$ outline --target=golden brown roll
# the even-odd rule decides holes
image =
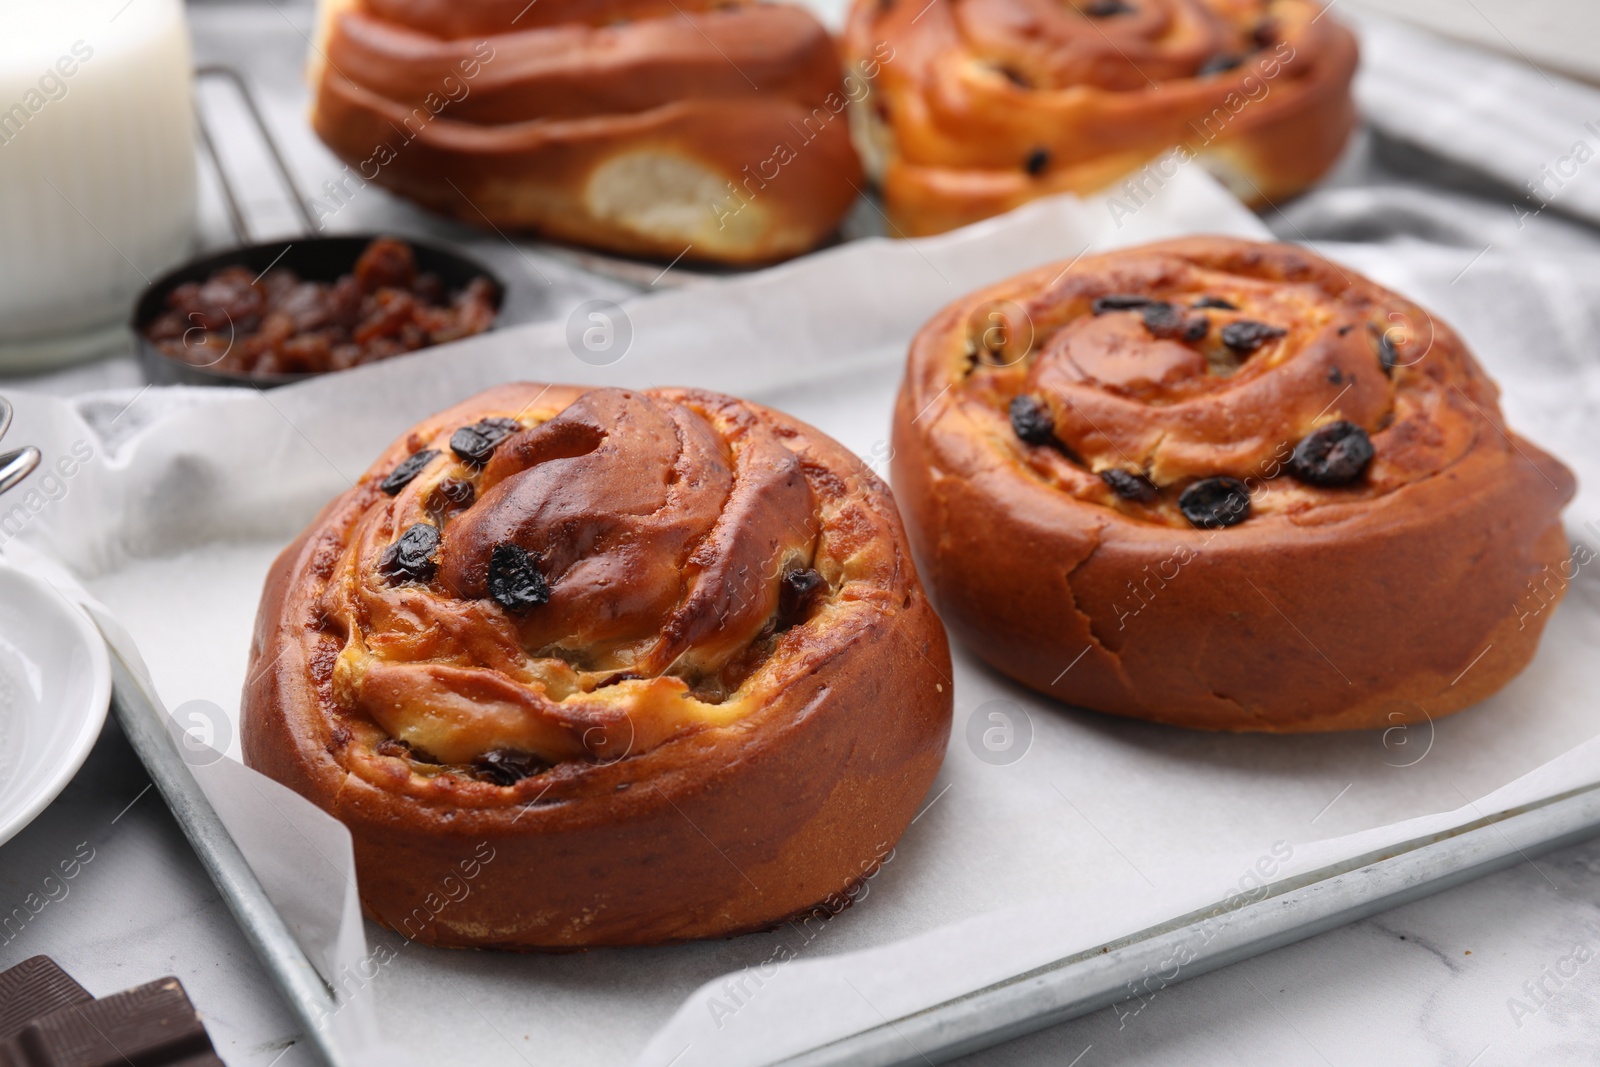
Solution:
[[[1300,247],[1196,237],[1130,249],[1024,274],[947,306],[914,339],[895,415],[892,478],[930,592],[951,630],[998,670],[1063,701],[1107,712],[1199,728],[1288,732],[1389,726],[1455,711],[1498,690],[1528,663],[1547,615],[1520,610],[1530,580],[1567,557],[1558,513],[1575,491],[1570,471],[1505,426],[1492,384],[1454,333],[1414,304]]]
[[[1176,146],[1182,163],[1197,157],[1242,199],[1256,206],[1294,194],[1316,180],[1335,162],[1357,121],[1349,89],[1357,59],[1355,39],[1313,0],[877,0],[856,0],[845,41],[846,54],[874,74],[864,106],[855,110],[862,153],[882,189],[889,217],[908,235],[936,233],[1000,213],[1039,196],[1064,192],[1091,193],[1125,180],[1123,208],[1132,212],[1176,172],[1177,160],[1145,172],[1144,166]]]
[[[952,703],[947,639],[920,587],[888,489],[837,442],[778,412],[714,393],[669,389],[636,391],[514,384],[495,388],[421,423],[390,447],[356,486],[333,501],[272,567],[260,609],[242,715],[245,762],[308,797],[351,828],[362,902],[373,919],[422,942],[538,950],[670,942],[759,930],[848,894],[890,851],[942,763]]]
[[[810,250],[834,231],[856,197],[862,174],[850,140],[839,62],[833,42],[815,18],[799,7],[734,0],[325,0],[314,71],[313,128],[350,169],[345,179],[326,189],[320,213],[337,211],[363,182],[373,182],[468,224],[532,230],[556,239],[629,254],[737,263],[771,260]]]

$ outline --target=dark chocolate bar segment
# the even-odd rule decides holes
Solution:
[[[145,1067],[223,1067],[180,982],[172,976],[97,1000],[65,1007],[32,1021],[0,1046],[0,1063],[20,1067],[123,1067],[129,1063]]]
[[[93,997],[48,956],[38,954],[0,973],[0,1042],[6,1042],[31,1021],[65,1007],[91,1001]]]

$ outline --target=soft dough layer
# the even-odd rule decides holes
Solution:
[[[1357,120],[1349,89],[1358,57],[1354,37],[1314,0],[946,0],[856,0],[845,40],[845,54],[859,63],[888,44],[894,55],[873,77],[871,94],[857,112],[857,136],[895,224],[910,236],[940,232],[1006,211],[1036,197],[1062,192],[1091,193],[1112,185],[1177,146],[1186,160],[1197,157],[1244,201],[1258,207],[1294,194],[1321,177],[1339,156]],[[1169,174],[1134,179],[1127,210],[1134,210]]]
[[[360,177],[470,224],[532,229],[557,239],[632,254],[741,263],[776,259],[806,251],[833,232],[856,197],[862,174],[849,135],[838,57],[826,30],[802,8],[716,0],[543,0],[536,4],[470,0],[450,4],[393,0],[325,0],[320,56],[314,67],[313,128]]]
[[[1389,726],[1455,711],[1501,688],[1531,659],[1547,613],[1529,620],[1517,607],[1532,578],[1567,555],[1558,513],[1575,491],[1570,471],[1505,426],[1494,386],[1451,329],[1405,299],[1301,248],[1195,237],[1044,267],[947,306],[915,338],[896,412],[892,474],[919,558],[947,625],[994,666],[1039,690],[1091,709],[1209,729],[1299,731]]]
[[[736,933],[777,923],[845,890],[880,862],[910,819],[942,760],[952,701],[945,634],[920,589],[888,489],[837,443],[771,410],[708,392],[515,385],[495,388],[413,428],[277,560],[263,596],[243,709],[245,761],[312,799],[352,828],[363,904],[378,921],[429,943],[527,948],[653,943]],[[436,913],[424,900],[482,847],[497,857],[476,875],[471,897]]]

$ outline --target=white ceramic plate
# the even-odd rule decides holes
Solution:
[[[43,582],[0,563],[0,844],[19,832],[58,795],[81,766],[104,724],[110,693],[109,663],[103,640],[86,616]]]

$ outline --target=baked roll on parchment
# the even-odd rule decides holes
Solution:
[[[834,43],[816,18],[799,6],[730,0],[322,0],[322,25],[312,64],[314,130],[350,169],[318,198],[322,211],[336,212],[368,181],[474,226],[533,230],[554,239],[627,254],[740,264],[774,260],[807,251],[832,234],[857,196],[862,180],[845,113],[848,100]]]
[[[1492,383],[1454,332],[1411,302],[1302,248],[1216,237],[1165,242],[1040,268],[950,304],[915,336],[894,419],[892,478],[925,579],[949,629],[995,667],[1039,691],[1094,710],[1206,729],[1288,732],[1384,727],[1456,711],[1500,689],[1529,662],[1549,613],[1522,610],[1530,582],[1568,556],[1559,513],[1576,488],[1570,471],[1505,425]]]
[[[362,902],[372,918],[417,940],[443,945],[538,949],[650,944],[729,935],[772,925],[847,894],[891,851],[941,764],[951,721],[950,659],[944,633],[920,586],[886,486],[839,444],[784,414],[724,396],[689,390],[634,391],[520,384],[498,387],[421,423],[390,447],[358,484],[331,503],[271,569],[260,609],[242,710],[245,762],[308,797],[351,828]]]
[[[872,68],[871,93],[855,111],[858,145],[896,226],[908,235],[936,233],[1000,213],[1040,196],[1064,192],[1086,194],[1123,183],[1119,209],[1135,210],[1184,164],[1196,158],[1244,201],[1258,207],[1294,194],[1320,178],[1336,161],[1358,120],[1349,89],[1357,61],[1356,39],[1314,0],[938,0],[856,0],[845,37],[845,55],[858,64],[893,55]],[[1146,166],[1176,146],[1180,156],[1155,166]]]

